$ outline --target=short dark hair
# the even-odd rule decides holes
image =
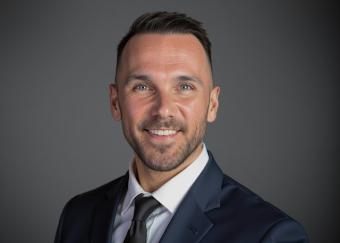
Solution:
[[[209,60],[210,65],[212,68],[211,49],[211,43],[207,35],[207,31],[203,28],[202,23],[182,13],[172,12],[159,11],[157,12],[146,13],[137,18],[132,24],[128,32],[122,39],[118,45],[117,49],[117,53],[116,68],[117,70],[123,50],[129,40],[134,36],[138,34],[153,33],[169,33],[192,34],[199,40],[203,47]]]

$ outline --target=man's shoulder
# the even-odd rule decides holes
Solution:
[[[120,189],[122,188],[117,188],[115,187],[120,187],[126,176],[127,175],[123,175],[113,180],[95,188],[77,195],[71,198],[67,203],[65,207],[72,208],[76,208],[80,209],[84,207],[88,208],[100,201],[106,198],[115,195],[110,195],[110,193],[114,193],[113,190],[116,189]]]
[[[260,219],[264,219],[268,218],[268,220],[272,221],[276,219],[279,220],[290,217],[288,215],[270,203],[264,200],[258,195],[247,187],[231,177],[225,174],[221,168],[218,165],[210,151],[209,156],[210,160],[199,185],[204,187],[205,193],[214,197],[217,195],[219,204],[217,208],[221,215],[231,215],[228,217],[235,215],[237,216],[235,220],[244,220],[245,218],[254,217],[259,217]],[[212,180],[215,185],[209,184]],[[219,192],[216,194],[210,192],[213,191]]]
[[[220,199],[220,206],[214,215],[220,215],[214,220],[224,221],[220,218],[229,219],[223,222],[232,222],[229,228],[234,232],[243,231],[248,232],[248,237],[250,236],[255,238],[258,237],[264,239],[267,237],[276,237],[280,238],[289,237],[301,237],[308,241],[302,225],[283,211],[265,200],[248,188],[232,178],[224,174]]]
[[[96,216],[99,222],[110,222],[111,213],[116,201],[118,201],[120,196],[124,189],[124,187],[127,176],[125,175],[96,188],[73,197],[65,205],[60,218],[56,235],[55,242],[84,242],[81,239],[88,237],[89,232],[92,232],[92,227],[96,227],[99,225],[92,225]]]
[[[250,189],[236,180],[227,175],[224,174],[221,193],[221,207],[229,207],[232,205],[238,209],[247,212],[252,212],[257,213],[255,212],[261,211],[262,216],[267,213],[272,215],[276,217],[283,218],[289,217],[288,215],[270,203],[266,201],[261,197]]]

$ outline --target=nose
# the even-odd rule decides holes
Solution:
[[[155,116],[160,116],[158,117],[164,118],[173,117],[175,113],[176,107],[174,97],[172,97],[170,93],[164,92],[159,91],[155,99],[152,111],[152,115]]]

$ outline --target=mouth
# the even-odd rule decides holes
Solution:
[[[176,136],[180,131],[181,130],[167,129],[144,129],[152,138],[159,139],[163,139],[172,138]]]
[[[169,136],[174,135],[178,132],[175,130],[170,130],[166,129],[166,130],[161,129],[159,130],[149,130],[150,133],[154,135],[161,136]]]

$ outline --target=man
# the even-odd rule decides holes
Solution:
[[[199,22],[183,14],[162,12],[144,14],[136,20],[118,46],[115,84],[110,85],[110,99],[113,118],[121,121],[125,137],[135,153],[127,174],[107,184],[89,192],[77,196],[69,201],[63,210],[56,236],[55,242],[66,243],[87,242],[108,243],[115,242],[182,243],[204,242],[208,243],[225,242],[231,243],[274,242],[308,242],[307,237],[302,227],[294,220],[227,176],[223,174],[203,142],[206,124],[215,120],[219,104],[218,99],[220,88],[213,83],[211,63],[210,42],[205,31]]]

